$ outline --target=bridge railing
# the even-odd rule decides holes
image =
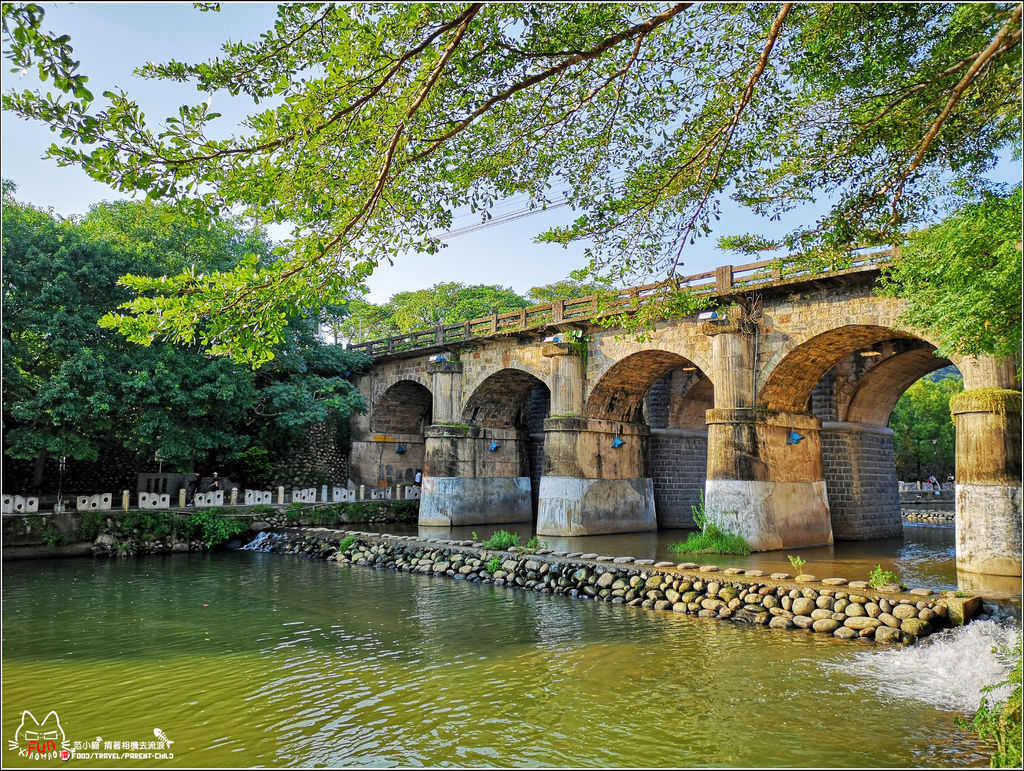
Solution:
[[[567,299],[467,321],[354,344],[349,347],[376,356],[444,345],[502,333],[508,333],[568,322],[588,320],[617,308],[633,306],[649,301],[666,285],[663,281],[580,298]],[[799,261],[769,260],[739,265],[725,265],[709,271],[677,279],[675,285],[698,294],[727,294],[786,281],[814,278],[872,269],[896,255],[896,247],[869,247],[853,250],[854,258],[839,269],[816,270]]]

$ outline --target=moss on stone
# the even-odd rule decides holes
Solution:
[[[1022,393],[1016,390],[993,387],[966,391],[956,395],[950,401],[950,411],[955,421],[957,414],[971,412],[989,412],[1005,416],[1008,412],[1021,413],[1022,409]]]

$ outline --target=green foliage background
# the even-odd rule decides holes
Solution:
[[[161,459],[169,470],[189,471],[197,464],[235,461],[233,470],[250,483],[266,483],[275,458],[281,456],[315,423],[345,421],[364,404],[348,378],[368,361],[362,354],[322,344],[316,335],[317,316],[298,320],[275,348],[272,362],[257,373],[224,357],[210,357],[198,345],[158,341],[143,347],[98,324],[102,318],[132,296],[119,280],[126,273],[156,276],[183,268],[197,273],[226,268],[249,256],[271,263],[276,259],[266,237],[230,221],[198,225],[169,206],[125,202],[96,204],[85,217],[68,219],[15,201],[13,184],[5,184],[3,207],[3,393],[4,453],[10,458],[29,460],[57,456],[91,462],[116,446],[143,460]]]
[[[933,474],[941,481],[955,471],[955,431],[949,408],[950,398],[963,391],[963,382],[960,376],[950,376],[937,381],[923,378],[911,385],[898,401],[890,418],[889,426],[894,430],[893,445],[898,479],[905,481],[922,481]]]

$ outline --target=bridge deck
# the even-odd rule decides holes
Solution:
[[[898,247],[876,248],[871,251],[863,250],[843,269],[816,271],[796,260],[767,260],[737,266],[725,265],[710,271],[676,279],[579,298],[561,300],[516,311],[477,318],[463,323],[444,325],[350,345],[351,350],[360,350],[374,358],[414,351],[420,351],[488,336],[540,329],[548,326],[570,322],[584,323],[609,314],[627,312],[655,298],[666,288],[687,289],[697,295],[726,296],[769,287],[786,286],[833,277],[876,271],[896,254]]]

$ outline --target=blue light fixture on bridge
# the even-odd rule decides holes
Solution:
[[[496,452],[500,446],[500,444],[495,441],[492,441],[489,446],[488,450],[490,451],[488,452]]]
[[[795,445],[805,438],[804,436],[798,433],[794,430],[790,430],[786,443],[788,445]]]
[[[613,438],[612,447],[614,449],[619,449],[627,443],[619,437],[617,436]]]
[[[403,445],[399,444],[396,449],[396,454],[399,455],[403,454],[407,451],[406,450]]]

